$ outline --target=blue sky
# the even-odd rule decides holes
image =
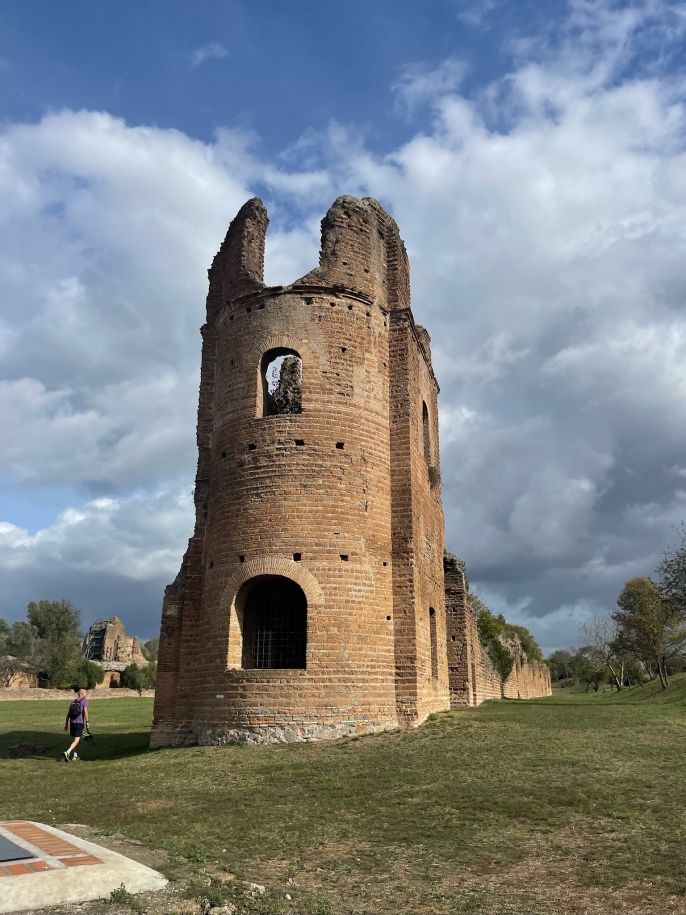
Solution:
[[[20,120],[39,119],[47,109],[103,109],[132,123],[174,128],[208,141],[218,127],[237,124],[256,131],[267,150],[277,151],[296,142],[307,129],[324,129],[332,119],[363,126],[372,145],[383,150],[400,141],[411,131],[406,118],[399,117],[392,89],[413,63],[429,69],[454,56],[467,66],[465,88],[477,88],[507,71],[514,50],[511,40],[541,26],[565,8],[558,0],[543,3],[524,0],[489,10],[489,4],[439,0],[424,4],[411,0],[354,0],[344,3],[260,0],[250,3],[233,1],[190,5],[186,2],[32,4],[6,3],[2,12],[2,56],[12,67],[4,86],[5,116]]]
[[[686,319],[685,3],[661,1],[574,0],[386,2],[24,3],[8,0],[0,6],[0,422],[6,434],[0,438],[0,617],[19,619],[31,598],[70,597],[90,620],[115,613],[143,637],[156,633],[163,586],[174,577],[191,530],[195,415],[206,270],[236,209],[253,193],[262,196],[270,211],[266,278],[288,283],[316,264],[320,218],[339,193],[376,196],[397,219],[411,258],[414,313],[431,334],[441,389],[442,476],[448,547],[466,559],[472,585],[495,609],[532,629],[547,650],[578,641],[578,622],[609,609],[628,576],[651,573],[686,512]]]

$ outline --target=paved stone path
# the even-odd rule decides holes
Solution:
[[[162,889],[167,882],[163,875],[122,855],[50,826],[22,820],[0,821],[0,835],[26,851],[26,857],[0,863],[0,913],[29,911],[66,902],[78,902],[108,897],[112,890],[124,884],[128,892],[133,893]]]

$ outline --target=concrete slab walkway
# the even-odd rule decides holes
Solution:
[[[0,863],[0,913],[24,912],[68,902],[81,902],[109,897],[111,892],[123,884],[128,892],[132,894],[162,889],[168,882],[164,876],[148,867],[101,846],[47,825],[17,820],[0,822],[0,836],[25,850],[25,857]]]

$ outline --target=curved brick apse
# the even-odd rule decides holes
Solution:
[[[438,388],[431,366],[428,333],[416,325],[410,310],[408,260],[395,223],[375,200],[341,197],[323,219],[320,266],[290,286],[265,288],[262,278],[267,214],[261,200],[249,200],[236,216],[211,267],[203,347],[197,433],[199,455],[195,494],[196,525],[177,580],[165,592],[152,745],[234,739],[283,740],[354,734],[417,723],[449,704],[443,577],[443,517],[440,498],[437,398]]]
[[[449,680],[449,646],[456,644],[455,613],[446,633],[443,515],[440,496],[437,384],[431,365],[429,334],[415,322],[411,311],[408,258],[396,224],[376,200],[339,197],[323,219],[320,265],[288,287],[264,287],[263,268],[267,213],[260,199],[249,200],[237,214],[211,267],[203,339],[197,434],[199,456],[195,490],[196,524],[178,576],[164,594],[152,745],[310,739],[363,733],[420,723],[431,713],[459,703]]]

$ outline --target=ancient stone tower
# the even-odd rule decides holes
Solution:
[[[440,493],[437,392],[427,331],[415,323],[411,309],[407,255],[396,225],[376,200],[340,197],[323,219],[320,266],[288,287],[264,287],[263,278],[264,241],[269,217],[260,199],[249,200],[236,216],[210,270],[202,360],[197,436],[199,455],[195,493],[196,525],[177,580],[165,590],[152,745],[244,739],[265,740],[304,739],[361,733],[422,722],[429,713],[449,707],[443,565],[444,529]]]

